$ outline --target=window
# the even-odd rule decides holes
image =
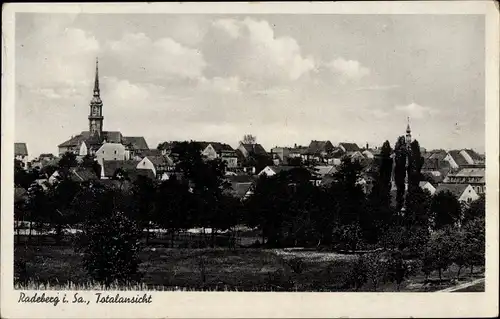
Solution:
[[[114,154],[117,154],[117,151],[115,149]]]

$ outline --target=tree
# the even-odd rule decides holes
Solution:
[[[348,157],[343,157],[338,171],[334,175],[335,182],[332,185],[337,191],[340,198],[338,198],[339,218],[340,223],[344,225],[356,224],[360,226],[366,224],[364,220],[366,218],[365,201],[365,195],[359,181],[361,177],[362,169],[363,169],[359,161],[352,160]]]
[[[485,265],[485,218],[476,218],[469,221],[464,225],[463,230],[463,237],[465,244],[465,255],[466,263],[470,268],[470,273],[472,274],[474,266],[480,267]]]
[[[67,172],[70,168],[75,167],[78,165],[75,154],[71,152],[67,152],[65,153],[64,153],[58,163],[58,168],[64,172]]]
[[[141,231],[134,222],[124,213],[112,210],[109,214],[94,221],[92,220],[86,222],[80,240],[81,246],[79,249],[84,253],[83,262],[84,266],[91,278],[107,286],[116,282],[122,284],[138,280],[138,268],[140,261],[138,256],[140,245],[139,239]]]
[[[397,141],[395,145],[395,158],[394,179],[396,186],[397,190],[396,197],[396,211],[399,213],[404,206],[405,193],[406,189],[406,184],[405,186],[407,168],[406,167],[407,153],[406,142],[404,136],[400,136]]]
[[[55,230],[56,245],[61,243],[64,228],[70,224],[74,224],[76,221],[72,217],[75,215],[71,212],[72,208],[72,204],[76,196],[80,190],[80,185],[72,180],[65,178],[63,178],[60,182],[50,187],[47,195],[50,209],[48,216],[48,220]]]
[[[248,134],[246,134],[243,136],[242,143],[247,144],[255,144],[256,142],[256,137],[254,135]]]
[[[94,156],[89,155],[85,155],[83,158],[81,163],[80,166],[83,167],[91,168],[98,178],[100,178],[101,174],[101,166],[97,161]]]
[[[368,196],[367,217],[365,220],[365,239],[369,242],[376,242],[380,235],[386,230],[385,227],[392,225],[394,217],[390,204],[391,202],[391,182],[393,161],[391,157],[392,150],[388,141],[385,141],[381,149],[380,156],[378,160],[378,168],[375,175],[375,181],[372,190]]]
[[[434,223],[434,229],[439,229],[451,225],[458,223],[460,221],[461,211],[461,206],[458,200],[454,194],[448,191],[443,191],[445,192],[440,192],[434,195],[431,202],[431,210]]]
[[[419,183],[421,180],[421,169],[423,165],[424,160],[421,155],[419,142],[417,140],[413,140],[410,145],[410,152],[408,155],[408,170],[407,174],[408,182],[408,188],[414,188],[419,187]]]
[[[453,260],[453,247],[454,239],[449,228],[444,229],[433,233],[424,252],[422,260],[425,269],[430,269],[437,270],[439,275],[439,279],[442,280],[442,271],[446,270],[452,264]]]
[[[155,208],[154,203],[155,205],[155,198],[156,186],[150,178],[140,175],[134,183],[132,189],[133,207],[130,211],[131,215],[130,217],[137,222],[141,230],[146,229],[146,243],[150,242],[149,241],[150,231],[150,223],[153,218],[153,212]]]
[[[430,208],[431,196],[429,192],[418,187],[411,187],[406,197],[406,205],[403,218],[403,223],[406,230],[405,242],[410,246],[410,250],[414,252],[419,252],[427,240],[429,235],[430,213]]]
[[[41,231],[44,229],[44,223],[47,222],[50,209],[48,196],[40,185],[35,183],[29,187],[27,191],[27,199],[26,204],[27,216],[29,220],[29,231],[28,242],[31,242],[33,226],[38,230]]]
[[[477,218],[485,218],[485,196],[483,193],[478,199],[472,202],[469,206],[464,209],[463,219],[463,223],[465,224],[476,219]]]
[[[157,189],[155,203],[155,214],[154,219],[157,224],[164,229],[168,229],[171,236],[171,245],[173,248],[176,233],[182,229],[186,229],[194,225],[192,218],[193,214],[192,213],[193,207],[192,203],[193,199],[187,184],[179,180],[173,175],[170,179],[162,182]]]
[[[396,282],[397,286],[397,291],[400,291],[401,283],[407,278],[410,273],[409,265],[405,261],[400,251],[396,251],[392,253],[388,259],[387,264],[387,274],[389,281]]]

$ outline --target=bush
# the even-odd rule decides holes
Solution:
[[[353,265],[349,269],[345,274],[343,282],[345,287],[350,288],[354,288],[357,292],[368,280],[368,267],[365,256],[357,258]]]
[[[79,250],[83,251],[83,262],[85,268],[93,280],[103,284],[108,285],[114,282],[125,283],[137,281],[139,279],[138,268],[140,261],[138,257],[140,246],[139,240],[141,232],[137,225],[133,222],[121,212],[115,212],[107,216],[98,220],[86,223],[82,234],[80,240]]]

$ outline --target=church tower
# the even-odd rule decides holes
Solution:
[[[93,96],[90,103],[90,112],[88,117],[89,123],[89,127],[90,135],[96,137],[100,138],[102,135],[103,127],[103,123],[102,108],[103,104],[100,95],[99,83],[98,68],[98,61],[96,57],[96,69]]]
[[[406,132],[406,137],[405,139],[407,148],[410,149],[411,147],[411,141],[412,143],[411,137],[410,120],[408,116],[408,122]]]

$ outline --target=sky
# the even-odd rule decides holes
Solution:
[[[333,143],[355,142],[361,145],[379,146],[387,139],[393,145],[399,135],[404,135],[409,116],[413,136],[427,149],[441,148],[448,149],[472,148],[484,153],[485,137],[485,98],[484,17],[479,15],[359,15],[333,14],[231,15],[127,14],[68,14],[16,13],[15,82],[15,140],[26,143],[31,157],[43,153],[57,153],[57,145],[88,128],[89,103],[92,96],[96,57],[99,57],[99,71],[105,130],[120,131],[126,136],[144,136],[151,149],[163,141],[184,140],[220,141],[236,147],[244,134],[253,134],[267,150],[275,146],[308,145],[311,140],[329,140]]]

